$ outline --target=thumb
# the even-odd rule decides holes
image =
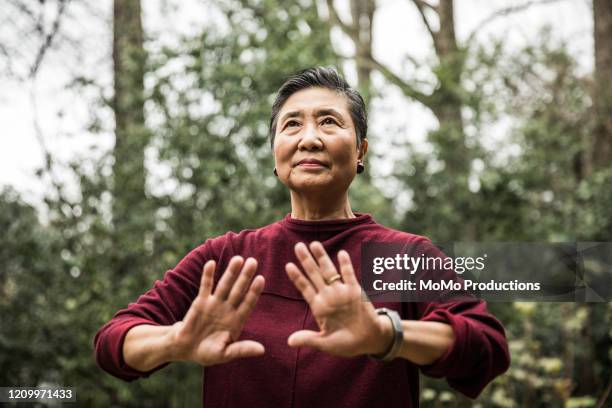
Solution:
[[[253,357],[258,356],[264,354],[265,350],[264,346],[260,343],[252,340],[242,340],[230,344],[225,350],[224,356],[228,361],[240,358]]]
[[[289,346],[294,347],[305,347],[322,348],[322,344],[324,341],[320,333],[315,331],[309,330],[301,330],[295,332],[289,336],[288,341]]]

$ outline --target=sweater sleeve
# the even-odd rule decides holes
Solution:
[[[451,296],[446,296],[436,302],[424,302],[416,304],[421,321],[434,321],[449,324],[453,329],[455,340],[444,355],[431,365],[421,366],[421,371],[426,375],[437,378],[445,377],[449,385],[471,398],[476,398],[490,381],[507,370],[510,363],[510,356],[503,326],[493,315],[488,312],[486,302],[461,293],[459,299],[455,299]],[[429,242],[426,251],[429,256],[446,256]]]
[[[203,266],[206,261],[214,258],[210,239],[193,250],[181,260],[175,268],[165,273],[163,280],[155,282],[154,287],[139,297],[135,303],[131,303],[125,308],[117,312],[112,319],[99,329],[94,339],[94,356],[99,367],[116,377],[127,381],[131,381],[141,377],[146,377],[167,365],[166,363],[147,372],[141,372],[127,365],[123,357],[123,344],[128,331],[135,326],[143,324],[154,325],[171,325],[183,318],[198,292]]]

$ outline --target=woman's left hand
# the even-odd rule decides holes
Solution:
[[[294,333],[287,339],[291,347],[311,347],[338,356],[349,357],[366,354],[383,354],[392,343],[392,327],[389,319],[384,316],[378,316],[372,303],[362,297],[362,289],[356,278],[349,254],[343,250],[339,251],[338,256],[340,271],[337,270],[321,243],[315,241],[310,244],[310,251],[304,243],[295,244],[295,253],[306,273],[306,277],[294,263],[287,263],[285,268],[289,277],[308,303],[321,331],[301,330]],[[329,283],[330,279],[339,274],[342,278]]]

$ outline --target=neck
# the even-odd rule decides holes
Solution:
[[[292,205],[291,217],[296,219],[305,220],[326,220],[353,218],[357,217],[352,212],[348,197],[348,191],[345,191],[340,197],[336,197],[332,194],[317,194],[307,193],[307,194],[291,191],[291,207]]]

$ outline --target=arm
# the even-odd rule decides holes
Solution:
[[[493,378],[506,370],[509,364],[509,355],[503,327],[486,309],[485,301],[464,298],[460,301],[418,303],[420,320],[403,320],[402,325],[404,342],[400,352],[400,356],[420,366],[425,374],[436,377],[446,377],[450,385],[472,398],[476,397]],[[390,320],[385,316],[379,316],[371,303],[362,301],[361,288],[355,277],[351,261],[347,252],[341,251],[337,254],[343,282],[325,283],[338,272],[320,243],[314,242],[310,244],[311,254],[304,244],[296,244],[295,252],[309,279],[291,262],[286,267],[288,275],[307,301],[319,326],[321,331],[302,330],[292,334],[288,341],[290,346],[296,347],[303,346],[312,347],[334,355],[350,357],[366,354],[382,355],[390,348],[393,336]]]
[[[128,331],[123,344],[123,354],[126,364],[141,372],[148,372],[175,360],[170,334],[172,326],[156,326],[143,324],[132,328]]]
[[[420,321],[446,323],[451,327],[455,335],[455,339],[445,354],[433,363],[421,367],[421,371],[425,374],[432,377],[445,377],[451,386],[472,398],[478,396],[488,383],[507,370],[510,364],[510,356],[503,326],[493,315],[488,312],[485,301],[475,299],[452,302],[426,304]]]
[[[442,293],[446,300],[429,302],[416,303],[416,312],[421,322],[446,324],[454,332],[454,338],[445,353],[435,360],[422,365],[421,370],[424,374],[433,377],[445,377],[449,385],[472,398],[478,396],[488,383],[507,370],[510,364],[510,356],[503,326],[487,309],[487,302],[475,298],[471,295],[463,292],[459,293]],[[421,249],[428,257],[437,257],[443,258],[447,256],[427,239]],[[447,279],[459,279],[455,273],[446,271]],[[437,270],[433,272],[438,276],[444,275],[444,271]]]
[[[398,356],[418,365],[428,365],[433,363],[442,357],[448,351],[455,340],[455,333],[450,325],[438,322],[423,321],[411,320],[402,320],[403,332],[403,343]],[[379,355],[384,355],[387,350],[389,350],[393,337],[393,329],[390,320],[385,316],[378,316],[378,320],[380,325],[380,335],[373,339],[374,345],[367,347],[377,351],[372,354]]]
[[[204,263],[209,259],[214,259],[216,252],[213,245],[217,240],[209,240],[193,250],[178,263],[175,268],[165,273],[163,280],[157,280],[152,288],[127,307],[116,313],[97,333],[94,340],[94,355],[98,366],[112,375],[127,381],[150,375],[154,371],[163,367],[163,364],[148,370],[138,370],[125,362],[124,355],[124,343],[128,333],[134,328],[142,325],[155,326],[170,326],[183,318],[198,293],[198,287]]]
[[[260,355],[264,353],[264,346],[257,342],[248,340],[237,341],[245,321],[252,310],[263,288],[264,278],[260,276],[253,278],[257,264],[253,258],[248,258],[245,262],[241,257],[237,256],[232,258],[215,291],[212,290],[215,265],[214,261],[207,262],[202,273],[200,291],[188,311],[184,319],[170,326],[137,326],[129,331],[123,346],[124,358],[129,365],[143,371],[152,369],[159,365],[173,361],[190,361],[206,366],[225,363],[234,359]]]
[[[263,288],[263,277],[259,276],[253,279],[257,264],[255,260],[250,258],[246,262],[240,257],[233,257],[213,293],[214,260],[207,262],[202,273],[198,292],[183,319],[172,324],[164,324],[163,319],[148,320],[144,317],[135,317],[136,312],[130,313],[129,309],[120,312],[95,336],[96,358],[100,366],[110,373],[122,379],[129,380],[148,375],[171,361],[193,361],[203,365],[219,364],[238,358],[262,354],[264,350],[261,344],[249,340],[237,341],[245,321],[252,310]],[[181,300],[179,296],[168,293],[163,297],[167,312],[165,316],[169,321],[174,315],[168,303]],[[151,306],[139,298],[139,304],[151,314]],[[137,306],[129,305],[138,310]]]
[[[420,366],[422,372],[429,376],[438,378],[445,377],[451,386],[472,398],[476,398],[489,382],[509,368],[510,357],[503,327],[487,310],[485,302],[474,299],[473,301],[461,301],[427,305],[423,320],[402,320],[404,340],[398,357],[406,359]],[[374,342],[378,355],[383,355],[390,347],[393,337],[393,330],[389,319],[385,316],[377,316],[381,327],[380,334]]]
[[[504,329],[500,322],[488,312],[486,303],[466,293],[445,292],[439,294],[442,301],[411,303],[402,303],[402,316],[416,316],[419,320],[403,320],[404,341],[399,356],[419,365],[424,374],[433,377],[445,377],[451,386],[472,398],[477,397],[488,383],[508,369],[510,362],[510,357]],[[430,258],[443,258],[447,256],[428,240],[423,240],[417,248],[417,255],[423,254]],[[443,270],[423,271],[431,279],[445,279],[450,280],[459,278],[454,272]],[[388,348],[392,337],[392,329],[389,319],[379,315],[386,331],[382,338],[386,338]],[[414,306],[412,313],[405,309]]]

